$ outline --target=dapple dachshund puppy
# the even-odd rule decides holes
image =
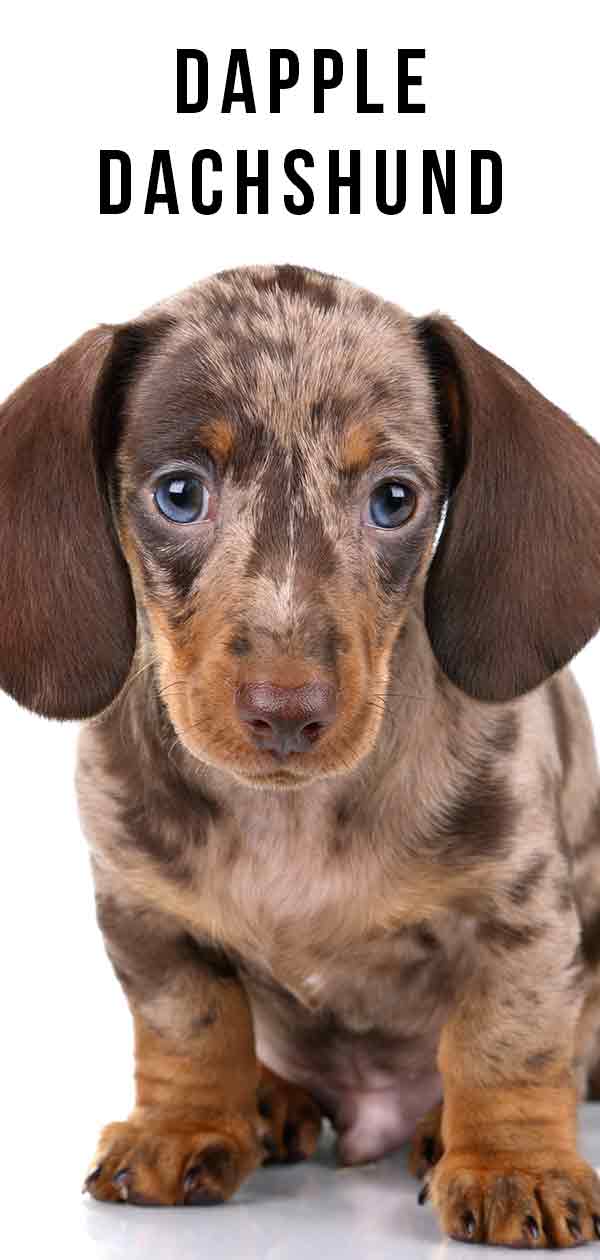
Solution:
[[[0,413],[1,683],[19,702],[48,717],[83,719],[77,789],[91,853],[100,927],[135,1023],[136,1105],[129,1119],[104,1128],[86,1186],[98,1200],[201,1205],[226,1200],[262,1159],[303,1159],[315,1149],[323,1113],[335,1127],[342,1163],[372,1160],[414,1136],[411,1161],[448,1234],[458,1239],[526,1247],[571,1246],[600,1235],[600,1182],[576,1149],[576,1101],[600,1081],[600,792],[590,723],[576,683],[563,668],[600,625],[600,447],[559,409],[442,315],[419,320],[341,279],[283,265],[222,272],[124,325],[91,330],[13,394]]]

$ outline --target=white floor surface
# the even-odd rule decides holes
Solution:
[[[217,1260],[334,1260],[414,1260],[418,1258],[460,1260],[463,1255],[471,1260],[487,1252],[496,1260],[516,1254],[503,1248],[475,1248],[442,1239],[431,1207],[417,1205],[417,1184],[406,1171],[406,1150],[375,1164],[349,1169],[336,1168],[330,1131],[325,1132],[316,1158],[304,1164],[259,1169],[228,1205],[206,1208],[147,1208],[124,1205],[104,1205],[80,1195],[71,1166],[53,1164],[48,1151],[37,1151],[36,1159],[44,1164],[44,1179],[37,1179],[34,1193],[27,1168],[6,1189],[5,1210],[20,1217],[20,1248],[13,1243],[10,1256],[76,1258],[80,1260]],[[600,1169],[600,1105],[590,1105],[581,1110],[581,1152]]]

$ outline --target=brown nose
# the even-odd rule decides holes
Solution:
[[[249,727],[256,745],[279,758],[285,758],[289,753],[305,751],[316,742],[335,716],[335,690],[330,684],[314,681],[292,689],[261,681],[242,686],[237,693],[237,704],[240,717]]]

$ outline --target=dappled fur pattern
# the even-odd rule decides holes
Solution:
[[[337,278],[291,266],[225,272],[146,312],[131,324],[92,331],[18,390],[0,412],[0,486],[3,493],[0,681],[19,701],[51,717],[89,717],[80,739],[78,789],[106,948],[133,1011],[136,1035],[136,1107],[128,1120],[105,1128],[85,1186],[99,1199],[188,1204],[224,1201],[261,1160],[306,1158],[315,1148],[322,1114],[332,1119],[342,1162],[360,1162],[400,1145],[419,1125],[411,1164],[452,1237],[530,1247],[575,1244],[600,1232],[600,1189],[576,1151],[575,1100],[600,1079],[600,791],[590,723],[574,679],[562,668],[600,624],[600,454],[593,440],[514,372],[440,315],[422,321]],[[238,698],[263,683],[301,695],[335,695],[331,717],[308,747],[278,758],[249,732]],[[195,468],[208,488],[206,520],[180,527],[159,516],[152,495],[158,474],[182,466]],[[366,511],[372,486],[392,475],[414,486],[417,507],[401,529],[375,530]],[[448,515],[436,550],[436,537],[446,499]]]

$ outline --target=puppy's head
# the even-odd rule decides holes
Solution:
[[[180,739],[197,756],[256,785],[293,786],[352,767],[374,744],[385,700],[390,656],[411,606],[423,618],[439,661],[452,680],[479,699],[505,699],[530,689],[570,658],[600,623],[600,455],[592,440],[513,372],[443,318],[419,321],[347,283],[313,272],[283,266],[226,272],[157,307],[132,325],[92,332],[16,392],[0,414],[2,617],[0,682],[22,702],[50,716],[86,717],[109,704],[128,676],[137,631],[151,643],[164,702]],[[448,515],[434,559],[434,539],[446,497]]]
[[[389,654],[428,559],[441,507],[444,456],[427,373],[411,320],[401,312],[328,277],[282,268],[232,273],[203,285],[178,304],[176,321],[148,352],[129,392],[117,462],[119,532],[160,662],[162,692],[178,733],[193,752],[256,783],[293,784],[349,766],[371,745],[382,710]],[[121,350],[128,359],[126,332]]]

